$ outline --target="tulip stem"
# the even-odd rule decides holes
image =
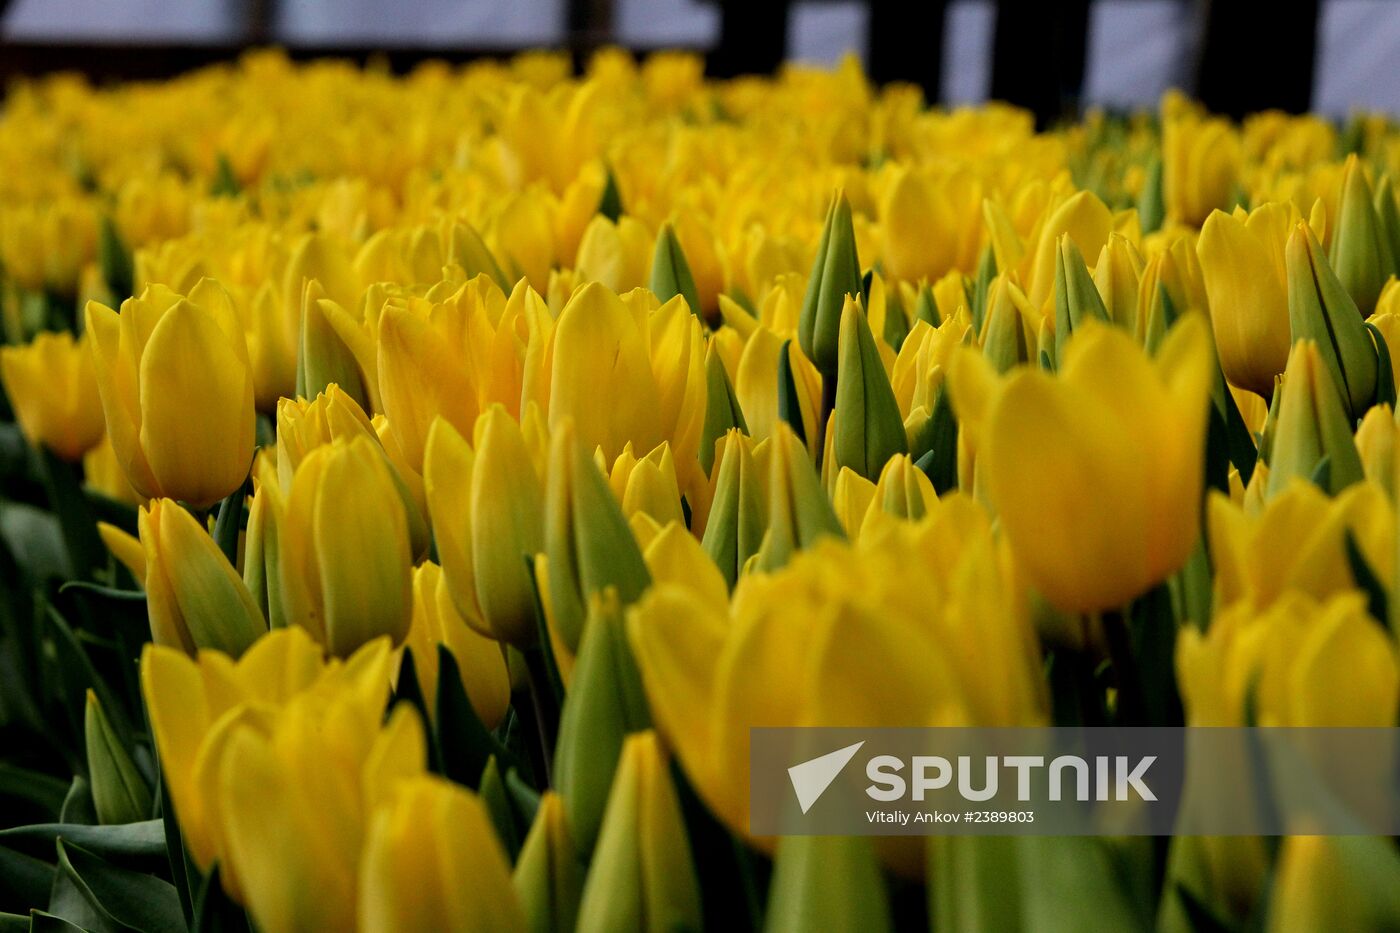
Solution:
[[[1143,694],[1141,674],[1137,665],[1127,618],[1121,611],[1105,612],[1101,618],[1101,625],[1114,674],[1117,691],[1115,718],[1120,725],[1146,725],[1146,702]]]
[[[93,579],[95,571],[106,567],[106,549],[98,534],[96,521],[74,465],[63,460],[41,444],[38,450],[41,480],[52,510],[58,521],[64,545],[73,573],[80,579]]]

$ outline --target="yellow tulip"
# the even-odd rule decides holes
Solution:
[[[651,263],[653,238],[644,226],[636,219],[624,216],[615,223],[601,214],[595,216],[586,227],[579,245],[574,267],[581,282],[596,282],[618,294],[647,284]]]
[[[559,317],[555,335],[549,416],[551,430],[565,418],[572,419],[581,441],[591,449],[599,446],[610,463],[628,441],[649,451],[663,439],[655,402],[659,392],[651,367],[649,349],[643,324],[613,293],[598,283],[590,283],[575,293]],[[614,400],[607,408],[595,404],[600,397]]]
[[[397,644],[405,638],[411,621],[411,559],[408,526],[400,498],[383,455],[368,438],[356,437],[316,448],[299,465],[292,481],[278,534],[280,590],[289,623],[305,627],[332,654],[343,657],[379,635],[387,635]]]
[[[1081,612],[1118,608],[1181,568],[1197,538],[1204,469],[1205,422],[1213,367],[1206,321],[1188,315],[1173,328],[1155,361],[1148,358],[1126,334],[1116,328],[1086,324],[1070,342],[1058,379],[1033,370],[1015,374],[994,401],[979,454],[986,467],[990,494],[1010,545],[1032,584],[1061,610]]]
[[[1038,656],[1026,610],[993,541],[987,515],[967,497],[955,494],[933,503],[923,521],[894,524],[849,546],[831,539],[797,555],[778,572],[742,576],[728,604],[666,580],[654,584],[629,616],[629,637],[657,728],[678,755],[688,777],[710,809],[735,833],[748,833],[748,731],[750,726],[868,726],[926,724],[1031,725],[1047,716]],[[902,870],[916,871],[921,846],[884,852]]]
[[[886,272],[894,278],[912,282],[923,280],[936,281],[953,267],[957,260],[957,237],[971,235],[970,231],[958,227],[967,219],[954,216],[946,200],[935,193],[935,186],[916,169],[901,168],[896,170],[881,202],[880,213],[884,238],[882,255]]]
[[[1261,726],[1316,727],[1387,727],[1395,725],[1400,689],[1400,659],[1394,641],[1367,612],[1363,594],[1345,591],[1322,602],[1297,591],[1288,591],[1262,612],[1242,602],[1217,614],[1204,634],[1192,626],[1183,627],[1178,639],[1176,665],[1189,724],[1201,726],[1242,726],[1248,713]]]
[[[1295,477],[1282,492],[1270,499],[1258,514],[1252,515],[1217,491],[1209,496],[1207,511],[1209,549],[1215,568],[1214,590],[1217,605],[1224,607],[1243,601],[1257,609],[1267,608],[1288,591],[1296,591],[1321,600],[1353,588],[1354,584],[1345,544],[1348,534],[1379,580],[1390,580],[1395,526],[1394,516],[1381,486],[1371,483],[1356,483],[1332,499],[1310,482]]]
[[[432,705],[439,680],[439,646],[445,647],[457,664],[461,680],[475,713],[488,730],[496,727],[504,717],[510,702],[510,681],[501,647],[497,642],[478,633],[458,614],[439,565],[427,561],[413,570],[413,617],[404,647],[411,649],[417,676],[424,695]]]
[[[1238,134],[1225,119],[1204,118],[1187,108],[1173,109],[1164,102],[1162,138],[1163,192],[1168,219],[1185,224],[1201,223],[1212,210],[1225,207],[1237,177],[1241,155]]]
[[[25,438],[33,445],[45,447],[59,457],[70,462],[79,460],[103,440],[105,428],[88,338],[76,340],[67,332],[42,332],[27,346],[0,348],[0,379]]]
[[[205,529],[183,507],[168,499],[155,499],[139,513],[140,539],[144,557],[144,581],[153,641],[194,654],[197,649],[213,648],[237,657],[267,631],[267,625],[249,590]]]
[[[389,647],[384,640],[366,646],[348,661],[326,660],[322,650],[301,628],[293,627],[270,632],[236,661],[217,651],[203,651],[193,660],[180,651],[153,644],[143,650],[140,668],[141,685],[163,774],[190,858],[203,871],[219,861],[224,888],[237,897],[240,877],[230,856],[224,824],[226,801],[220,788],[230,733],[246,725],[258,726],[296,702],[302,723],[309,716],[343,727],[345,736],[365,750],[381,722],[389,685]],[[312,760],[325,752],[330,737],[313,730],[294,743]],[[358,781],[358,773],[334,770],[329,754],[314,769],[336,781]],[[344,786],[338,786],[309,812],[324,813],[324,805],[344,806]],[[341,755],[355,744],[335,750]],[[227,771],[243,781],[237,770]]]
[[[405,930],[431,930],[446,933],[473,933],[477,931],[525,931],[525,916],[511,881],[509,864],[482,800],[464,788],[430,775],[405,780],[371,818],[359,870],[359,927],[363,933],[386,933]]]
[[[100,494],[116,501],[138,506],[146,501],[131,485],[120,465],[109,439],[105,437],[82,458],[85,485]]]
[[[245,341],[226,292],[212,280],[204,279],[184,298],[158,285],[123,303],[121,314],[93,302],[86,309],[87,328],[91,332],[94,364],[108,435],[130,483],[142,496],[174,498],[203,509],[222,499],[244,482],[251,466],[254,443],[253,385]]]
[[[521,648],[535,643],[537,636],[536,596],[527,561],[544,548],[544,490],[519,425],[498,405],[481,414],[475,426],[475,459],[472,471],[469,513],[473,576],[486,634]]]
[[[1291,227],[1290,206],[1268,202],[1247,215],[1238,208],[1233,215],[1215,211],[1207,219],[1196,247],[1212,311],[1211,320],[1222,369],[1230,382],[1268,399],[1272,394],[1274,377],[1286,367],[1291,340],[1284,248]]]

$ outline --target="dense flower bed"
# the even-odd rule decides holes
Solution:
[[[0,118],[0,371],[12,419],[0,427],[0,735],[0,929],[207,930],[252,920],[258,930],[695,929],[1360,929],[1400,924],[1400,859],[1391,840],[1368,838],[754,838],[749,831],[750,726],[1133,725],[1395,726],[1399,704],[1394,347],[1400,339],[1400,134],[1385,120],[1258,115],[1237,126],[1170,94],[1155,114],[1103,116],[1037,135],[1027,114],[1006,107],[930,110],[911,87],[872,88],[856,66],[713,83],[694,57],[603,52],[578,77],[554,54],[394,75],[264,53],[167,82],[95,89],[63,76],[12,87]]]

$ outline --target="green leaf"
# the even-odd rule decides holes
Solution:
[[[1394,411],[1397,401],[1397,388],[1389,349],[1384,336],[1376,325],[1368,321],[1363,324],[1373,340],[1377,354],[1377,383],[1375,404],[1389,404]]]
[[[1145,235],[1157,231],[1161,226],[1165,216],[1163,177],[1163,161],[1159,155],[1153,157],[1148,166],[1146,177],[1137,205],[1141,233]]]
[[[35,905],[47,903],[54,874],[54,865],[34,855],[21,852],[0,845],[0,909],[26,910]]]
[[[650,280],[650,289],[663,304],[677,295],[683,297],[691,313],[703,320],[703,310],[700,305],[697,289],[693,274],[672,224],[668,222],[663,224],[658,234],[652,261]]]
[[[27,929],[32,933],[85,933],[89,933],[86,927],[79,926],[61,918],[39,910],[34,910],[31,914],[30,922]]]
[[[98,825],[99,821],[88,780],[81,775],[75,775],[59,815],[59,822],[87,825]]]
[[[75,466],[59,458],[45,447],[39,447],[38,452],[39,473],[49,500],[50,507],[58,523],[70,566],[79,577],[89,578],[109,564],[107,550],[97,532],[96,521],[85,495]]]
[[[210,188],[210,194],[214,197],[235,197],[241,192],[241,186],[225,153],[219,153],[217,157],[214,176]]]
[[[231,566],[237,566],[239,536],[244,526],[244,504],[250,482],[248,479],[220,503],[212,536]]]
[[[55,816],[60,812],[68,792],[68,785],[59,778],[6,762],[0,762],[0,801],[4,801],[5,812],[8,816],[15,804],[10,801],[24,801],[39,810]]]
[[[60,839],[58,843],[59,867],[100,915],[115,924],[147,933],[186,933],[187,929],[175,889],[171,884],[152,875],[117,867],[73,844]]]
[[[792,368],[789,348],[790,340],[784,340],[781,346],[778,357],[778,414],[780,419],[789,425],[799,440],[806,442],[806,434]]]
[[[0,500],[0,538],[14,556],[16,562],[29,578],[36,581],[69,579],[72,575],[59,521],[51,514],[32,506]]]
[[[138,871],[160,871],[167,867],[165,837],[161,820],[154,819],[136,823],[108,826],[90,826],[58,823],[36,824],[0,830],[0,846],[39,858],[51,857],[57,840],[61,838],[115,864]]]
[[[485,727],[472,706],[461,679],[460,670],[455,658],[445,644],[438,646],[439,671],[436,698],[435,738],[444,776],[471,789],[476,789],[488,760],[494,755],[505,761],[511,756]]]
[[[939,393],[924,432],[928,449],[916,460],[915,465],[928,477],[936,492],[940,495],[955,488],[957,483],[957,423],[948,392],[944,390]]]
[[[730,430],[736,428],[748,434],[748,428],[731,381],[715,346],[712,342],[707,348],[705,365],[707,393],[706,408],[701,437],[700,460],[702,468],[707,475],[712,471],[715,443]]]
[[[194,903],[196,895],[195,882],[197,871],[186,853],[182,837],[161,768],[157,762],[157,796],[160,811],[159,822],[166,867],[174,883],[187,926],[192,926],[194,922]]]
[[[615,176],[610,167],[606,171],[606,178],[604,190],[601,196],[597,211],[615,224],[623,214],[623,205]]]

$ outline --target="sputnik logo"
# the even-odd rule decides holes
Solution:
[[[803,814],[808,812],[864,744],[864,740],[788,768],[788,773]]]

